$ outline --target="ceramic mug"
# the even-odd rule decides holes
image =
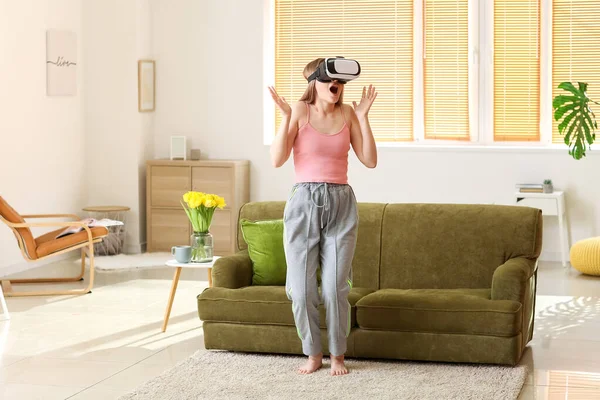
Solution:
[[[177,262],[182,263],[189,263],[191,260],[192,255],[192,251],[191,246],[187,245],[182,245],[184,246],[176,246],[172,247],[171,251],[172,255],[174,255]]]

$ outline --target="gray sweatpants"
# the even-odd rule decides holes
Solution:
[[[299,183],[294,186],[284,212],[284,244],[287,266],[286,293],[292,304],[294,317],[304,354],[315,355],[321,352],[320,318],[318,308],[320,302],[317,281],[317,268],[321,265],[321,282],[322,300],[326,310],[326,317],[330,354],[338,356],[346,353],[346,340],[350,330],[350,307],[348,296],[352,286],[352,264],[357,238],[358,217],[356,199],[352,188],[348,185],[320,183]]]

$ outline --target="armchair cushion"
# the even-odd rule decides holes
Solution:
[[[85,242],[88,240],[88,236],[87,231],[83,230],[73,234],[56,239],[56,236],[66,229],[64,227],[57,230],[52,231],[40,236],[35,239],[36,247],[36,255],[40,258],[48,255],[68,248]],[[90,229],[93,239],[101,238],[108,235],[108,230],[104,227],[95,227]]]
[[[486,335],[511,337],[521,332],[522,308],[521,303],[507,300],[490,300],[490,289],[383,289],[363,297],[357,304],[357,321],[360,328],[379,330],[436,333]]]
[[[24,246],[24,250],[28,257],[33,260],[37,258],[36,249],[36,245],[35,240],[31,231],[29,228],[23,228],[14,228],[23,241]],[[9,222],[14,224],[25,223],[24,218],[15,210],[0,196],[0,216]]]

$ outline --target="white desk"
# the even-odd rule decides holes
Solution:
[[[515,204],[521,206],[526,206],[541,209],[543,216],[555,216],[558,218],[560,242],[562,260],[562,264],[565,268],[567,265],[567,256],[570,247],[569,243],[567,227],[565,222],[566,214],[564,195],[564,191],[555,191],[552,193],[529,193],[515,192]]]
[[[220,258],[220,256],[214,256],[213,261],[209,262],[199,263],[178,263],[176,260],[172,259],[166,262],[167,266],[175,268],[175,272],[168,301],[167,308],[165,314],[162,328],[162,332],[166,331],[167,326],[170,315],[175,294],[177,289],[178,283],[182,268],[204,268],[208,269],[208,277],[209,287],[212,287],[212,268],[216,260]]]

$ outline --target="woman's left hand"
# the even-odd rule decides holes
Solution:
[[[368,89],[368,90],[363,86],[362,97],[359,104],[354,101],[352,102],[354,107],[355,112],[359,118],[366,117],[376,97],[377,97],[377,93],[371,84]]]

